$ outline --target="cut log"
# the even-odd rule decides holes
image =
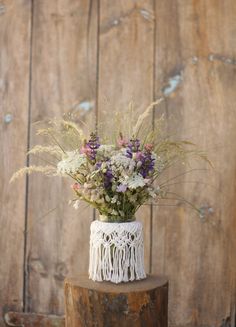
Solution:
[[[145,280],[127,283],[115,284],[108,282],[94,282],[89,280],[87,276],[81,275],[76,278],[67,278],[65,281],[65,298],[66,320],[66,327],[129,327],[133,326],[138,327],[168,327],[168,282],[166,278],[153,275],[148,276]]]

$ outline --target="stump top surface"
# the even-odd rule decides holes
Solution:
[[[98,291],[112,293],[120,293],[139,292],[146,291],[167,286],[168,282],[167,278],[162,276],[152,275],[148,275],[147,278],[142,280],[124,283],[116,284],[109,282],[95,282],[89,279],[87,275],[79,275],[76,277],[69,277],[65,279],[65,283],[71,286],[84,288]]]

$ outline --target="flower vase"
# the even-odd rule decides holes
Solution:
[[[91,223],[90,246],[89,274],[89,278],[95,281],[109,281],[115,283],[127,282],[146,278],[144,266],[143,228],[142,223],[137,221],[125,222],[107,222],[96,220]]]

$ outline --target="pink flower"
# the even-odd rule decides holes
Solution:
[[[153,150],[153,144],[149,143],[147,144],[145,144],[144,148],[146,149],[144,150],[151,151]]]
[[[123,138],[119,138],[117,141],[118,145],[121,147],[126,147],[128,145],[128,141]]]
[[[85,145],[86,146],[82,146],[81,151],[81,153],[86,155],[89,156],[91,155],[92,151],[92,150],[89,146]]]
[[[72,185],[71,186],[73,189],[74,190],[76,191],[80,189],[80,184],[79,183],[75,183]]]
[[[139,151],[137,152],[136,153],[136,158],[137,160],[141,160],[143,156],[143,153]]]

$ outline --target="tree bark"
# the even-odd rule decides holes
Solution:
[[[168,281],[164,278],[153,275],[148,276],[145,280],[127,283],[115,284],[108,282],[94,282],[89,280],[87,276],[82,275],[75,278],[69,278],[65,280],[65,298],[66,320],[66,327],[129,327],[133,326],[138,327],[168,327]]]

